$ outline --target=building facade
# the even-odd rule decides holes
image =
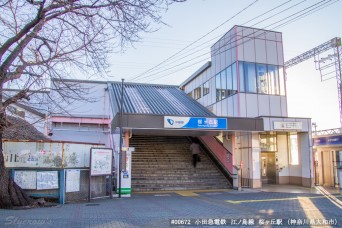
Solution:
[[[180,85],[181,89],[218,116],[245,118],[263,118],[263,131],[256,132],[242,131],[227,131],[222,133],[221,139],[227,149],[232,152],[235,165],[242,170],[242,185],[247,187],[258,188],[265,184],[295,184],[305,186],[311,186],[313,182],[313,167],[311,133],[311,120],[307,118],[296,118],[288,117],[284,65],[282,34],[278,32],[238,26],[234,26],[211,47],[211,61],[204,65]]]
[[[340,127],[335,129],[322,130],[315,133],[313,137],[314,164],[315,185],[318,185],[330,187],[337,187],[342,188],[342,132]]]
[[[71,142],[92,143],[103,144],[110,147],[111,143],[110,125],[111,121],[111,109],[107,86],[107,82],[95,81],[69,80],[57,80],[53,83],[55,87],[67,86],[71,89],[64,91],[67,93],[74,93],[72,94],[62,94],[56,89],[52,89],[50,95],[54,103],[50,105],[47,121],[47,132],[51,139],[55,141],[64,141]]]

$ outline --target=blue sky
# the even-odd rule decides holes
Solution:
[[[210,60],[210,47],[222,35],[235,25],[243,25],[278,31],[283,33],[284,56],[286,61],[335,37],[340,37],[342,32],[342,1],[336,0],[256,0],[245,0],[241,1],[225,0],[189,0],[185,2],[172,5],[167,12],[162,12],[163,20],[167,25],[152,25],[156,32],[141,35],[141,41],[128,48],[123,52],[113,54],[109,60],[111,64],[108,80],[119,81],[123,78],[127,81],[145,83],[178,85],[186,79],[208,60]],[[340,127],[339,107],[338,100],[337,83],[335,78],[321,82],[320,73],[315,68],[314,60],[311,59],[287,70],[287,88],[289,116],[298,117],[311,117],[312,121],[317,123],[317,129],[327,129]],[[282,23],[294,17],[297,12],[306,13],[305,9],[309,10],[319,7],[310,14],[289,23],[279,26]],[[270,10],[278,6],[278,9]]]

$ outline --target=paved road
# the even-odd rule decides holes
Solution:
[[[130,198],[122,198],[94,200],[89,202],[70,204],[49,208],[41,208],[26,210],[0,210],[0,227],[128,227],[191,227],[187,225],[173,225],[170,223],[185,223],[197,227],[235,227],[257,227],[287,227],[289,223],[295,225],[310,222],[318,227],[326,226],[337,227],[342,227],[342,193],[327,194],[266,192],[248,190],[240,192],[229,190],[230,191],[165,193],[143,194],[135,194]],[[308,224],[300,227],[310,227]]]

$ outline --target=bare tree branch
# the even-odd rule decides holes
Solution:
[[[13,104],[27,101],[39,91],[51,91],[45,96],[47,101],[54,105],[49,111],[67,112],[64,104],[71,104],[76,100],[83,100],[87,92],[85,88],[72,81],[64,80],[73,78],[75,74],[81,74],[85,77],[105,74],[108,65],[107,55],[115,51],[122,51],[128,46],[140,40],[140,33],[154,31],[152,24],[163,25],[160,12],[166,10],[171,3],[184,1],[182,0],[1,0],[0,5],[0,184],[0,208],[29,204],[30,200],[21,201],[19,195],[23,198],[20,189],[10,178],[4,167],[4,161],[1,146],[3,132],[7,125],[6,108]],[[4,88],[16,88],[4,97]]]

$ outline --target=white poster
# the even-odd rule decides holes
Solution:
[[[14,181],[23,189],[36,189],[36,171],[15,171],[14,177]]]
[[[66,192],[76,192],[80,191],[80,170],[66,170]]]
[[[44,171],[40,172],[37,172],[37,190],[52,189],[57,189],[59,188],[58,181],[58,171]]]
[[[92,148],[91,151],[91,155],[90,168],[91,176],[106,175],[111,175],[112,171],[112,149],[104,148]]]

